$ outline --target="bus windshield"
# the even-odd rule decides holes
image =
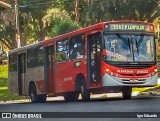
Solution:
[[[138,34],[132,35],[134,34],[125,34],[118,33],[114,34],[104,34],[104,51],[103,56],[104,54],[104,59],[107,61],[111,61],[128,62],[149,62],[154,61],[154,55],[155,57],[154,51],[155,53],[154,44],[154,39],[153,35]]]

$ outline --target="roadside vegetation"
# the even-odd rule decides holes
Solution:
[[[159,14],[160,4],[160,0],[44,0],[19,0],[17,5],[21,6],[19,9],[19,26],[21,38],[21,44],[22,46],[44,40],[44,39],[53,37],[57,35],[83,27],[94,24],[104,21],[121,20],[135,20],[153,22],[157,25],[160,23]],[[15,40],[16,28],[15,30],[16,21],[13,12],[15,7],[12,8],[1,12],[0,19],[0,25],[1,23],[0,29],[1,31],[0,36],[0,40],[2,44],[6,46],[9,50],[17,48],[17,44]],[[12,7],[15,5],[14,0],[8,0]]]
[[[131,90],[137,92],[135,91],[139,92],[142,92],[150,89],[154,89],[155,87],[155,89],[160,88],[160,84],[156,85],[158,86],[150,87],[138,88],[133,88],[133,90]]]
[[[24,97],[13,95],[10,94],[8,86],[8,66],[6,65],[0,65],[0,101],[14,100],[23,99]]]

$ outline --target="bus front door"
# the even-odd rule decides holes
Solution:
[[[45,85],[46,93],[53,93],[54,91],[54,46],[48,46],[50,47],[46,47],[45,50],[45,76],[46,84],[45,82],[46,87]]]
[[[97,85],[100,81],[100,57],[101,43],[100,45],[101,41],[101,33],[99,32],[100,33],[96,33],[94,34],[88,35],[88,75],[89,85],[91,88],[93,83],[94,87],[96,83]]]
[[[27,93],[28,88],[27,90],[26,87],[27,87],[26,78],[26,53],[20,53],[22,54],[18,54],[18,85],[19,95],[26,95]]]

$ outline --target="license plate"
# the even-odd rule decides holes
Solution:
[[[136,79],[131,79],[130,82],[138,82],[138,80]]]

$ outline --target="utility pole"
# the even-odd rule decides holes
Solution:
[[[19,11],[18,2],[17,1],[19,0],[14,0],[15,6],[15,16],[16,22],[15,20],[16,24],[16,38],[17,44],[17,48],[20,48],[21,46],[20,36],[19,23]]]

